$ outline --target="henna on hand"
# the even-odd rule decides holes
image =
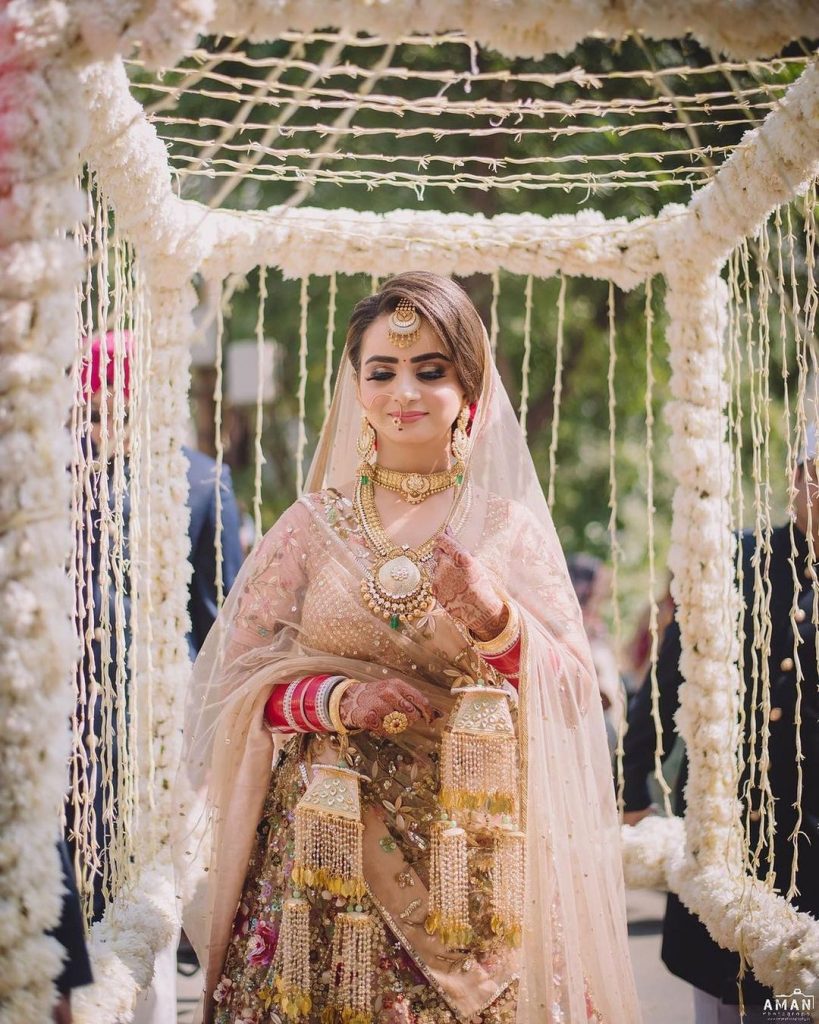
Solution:
[[[410,725],[420,720],[431,723],[437,715],[427,698],[413,686],[397,678],[386,678],[371,683],[356,682],[349,686],[342,696],[339,711],[342,723],[349,729],[362,729],[381,735],[386,735],[383,724],[384,717],[395,710],[405,714]]]
[[[508,619],[508,610],[485,569],[450,533],[446,532],[440,538],[437,550],[437,561],[432,582],[432,591],[437,600],[452,615],[463,623],[479,640],[490,640],[501,633]]]

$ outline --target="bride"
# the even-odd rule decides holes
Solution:
[[[288,1021],[357,1024],[544,1024],[548,1022],[638,1024],[641,1019],[627,946],[619,834],[602,712],[581,619],[560,547],[523,435],[491,358],[485,330],[467,294],[451,280],[424,271],[396,276],[353,309],[337,387],[303,496],[286,511],[249,558],[197,662],[188,701],[175,854],[183,881],[184,925],[205,970],[204,1020],[222,1024]]]

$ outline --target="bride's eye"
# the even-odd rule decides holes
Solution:
[[[383,381],[390,380],[395,374],[386,370],[374,370],[372,375],[366,378],[369,381]]]
[[[429,381],[433,381],[441,378],[445,376],[446,372],[445,368],[441,366],[426,369],[418,372],[417,376],[422,380]]]

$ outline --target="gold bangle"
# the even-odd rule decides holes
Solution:
[[[482,641],[472,635],[475,647],[482,655],[497,656],[505,653],[513,647],[520,634],[520,620],[516,609],[511,602],[504,600],[504,605],[508,612],[508,620],[500,634],[494,638],[486,641]]]
[[[336,685],[331,692],[328,702],[328,713],[334,729],[340,735],[347,735],[348,731],[341,720],[340,715],[340,703],[343,696],[347,689],[354,683],[358,683],[359,680],[349,678],[343,680]]]

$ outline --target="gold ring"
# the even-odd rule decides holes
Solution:
[[[395,735],[405,731],[409,724],[408,716],[402,712],[394,711],[387,714],[382,721],[382,728],[388,734]]]

